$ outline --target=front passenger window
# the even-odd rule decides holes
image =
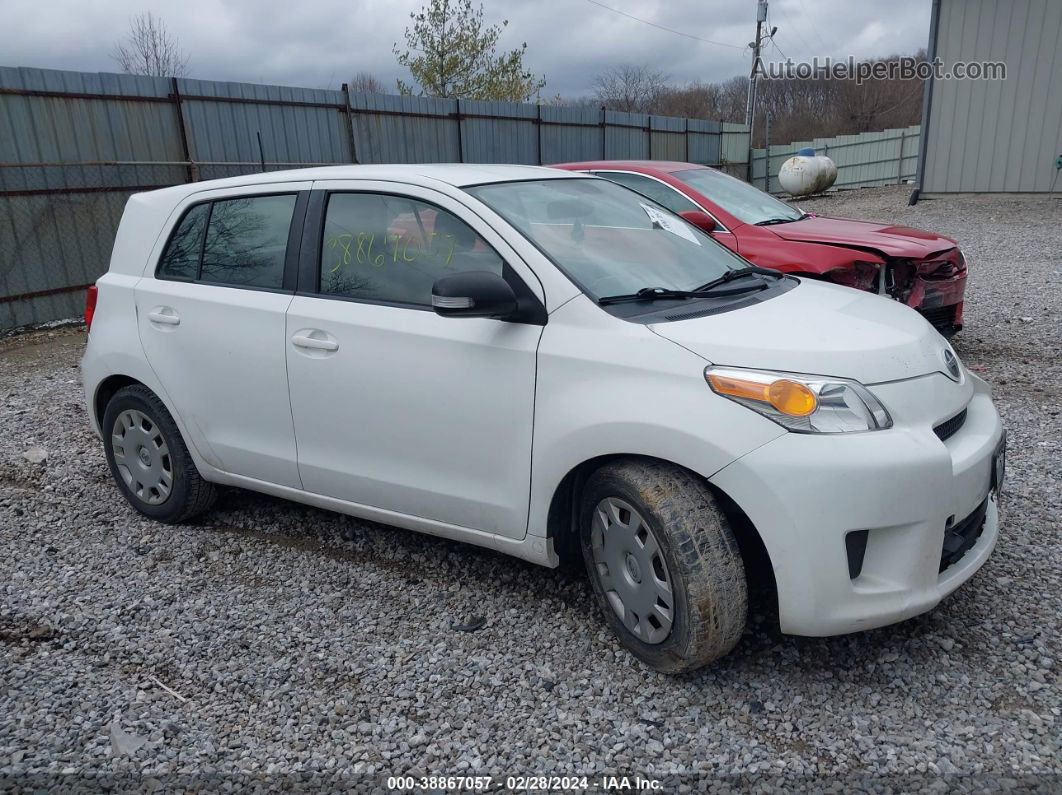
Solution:
[[[366,193],[334,193],[328,199],[321,255],[320,293],[379,302],[430,306],[432,286],[437,278],[448,273],[475,270],[503,273],[503,260],[471,227],[454,215],[436,206],[407,197]]]

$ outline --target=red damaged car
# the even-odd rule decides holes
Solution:
[[[817,278],[889,296],[916,309],[946,337],[962,329],[964,292],[967,276],[966,261],[955,240],[917,228],[811,215],[714,168],[683,162],[633,161],[598,161],[558,164],[557,168],[587,172],[613,180],[643,194],[712,234],[715,239],[755,264],[806,277]]]

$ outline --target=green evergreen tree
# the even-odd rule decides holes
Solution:
[[[402,52],[396,43],[393,50],[399,64],[410,71],[415,87],[398,80],[398,91],[404,95],[418,94],[437,97],[488,100],[529,101],[545,84],[545,80],[526,69],[523,61],[526,51],[526,44],[500,55],[496,53],[497,41],[509,20],[503,20],[500,24],[486,25],[483,18],[483,8],[473,9],[472,0],[430,0],[429,4],[411,15],[412,25],[405,30],[406,49]]]

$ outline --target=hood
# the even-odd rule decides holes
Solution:
[[[690,350],[714,364],[851,378],[867,384],[898,380],[947,370],[942,352],[950,346],[925,319],[914,310],[891,299],[837,285],[801,279],[800,285],[774,298],[755,305],[705,317],[650,325],[653,332]]]
[[[774,234],[788,241],[819,243],[867,248],[879,251],[889,257],[921,259],[931,254],[954,247],[956,241],[940,235],[911,227],[883,225],[879,223],[827,217],[810,217],[801,220],[767,227]]]

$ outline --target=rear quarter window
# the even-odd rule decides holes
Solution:
[[[205,231],[210,210],[210,204],[201,204],[191,208],[184,216],[173,233],[159,262],[156,275],[162,278],[184,280],[193,280],[197,278],[199,260],[202,248],[203,236]]]

